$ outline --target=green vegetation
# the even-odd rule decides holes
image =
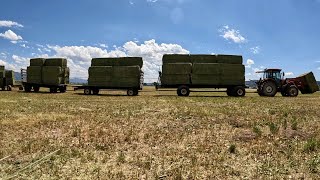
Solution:
[[[13,92],[0,92],[0,179],[12,178],[17,179],[155,179],[299,179],[320,179],[320,164],[320,127],[319,118],[320,92],[312,95],[300,95],[295,98],[283,97],[279,95],[273,98],[260,97],[256,94],[250,92],[243,98],[227,97],[226,93],[191,93],[189,97],[178,97],[175,90],[171,91],[156,92],[148,86],[138,97],[128,97],[125,91],[102,91],[100,96],[86,96],[72,92],[51,94],[46,92],[35,93]]]

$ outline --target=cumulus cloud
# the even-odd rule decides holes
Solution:
[[[245,38],[241,35],[239,30],[232,29],[228,26],[224,26],[223,28],[219,30],[222,34],[220,36],[224,38],[225,40],[232,41],[235,43],[245,43],[247,41],[246,38]]]
[[[21,67],[20,66],[16,64],[8,63],[7,61],[3,60],[0,59],[0,65],[5,66],[6,69],[9,70],[14,70],[15,72],[19,72]]]
[[[0,37],[2,37],[6,39],[11,40],[12,43],[16,42],[23,39],[22,38],[22,37],[18,35],[11,30],[8,30],[4,33],[0,33]]]
[[[255,64],[254,60],[250,59],[247,59],[246,66],[244,67],[251,68],[251,66]]]
[[[160,70],[162,59],[163,54],[186,54],[190,52],[188,51],[177,44],[167,44],[165,43],[159,44],[153,39],[140,44],[133,41],[126,42],[123,46],[119,47],[114,46],[114,49],[109,51],[98,47],[86,46],[47,46],[56,54],[53,56],[60,57],[66,57],[68,60],[68,64],[71,70],[71,77],[75,77],[85,79],[88,77],[88,68],[90,65],[91,59],[97,57],[123,57],[127,56],[134,57],[143,57],[144,62],[143,69],[145,76],[145,82],[153,82],[157,80],[158,76],[158,71]]]
[[[16,22],[4,20],[0,20],[0,27],[25,27],[23,25]]]
[[[258,46],[254,47],[250,48],[250,49],[253,54],[259,54],[260,52],[260,48],[261,47]]]
[[[294,73],[292,72],[287,72],[286,71],[285,76],[292,76],[290,77],[294,76]]]

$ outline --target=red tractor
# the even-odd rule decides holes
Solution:
[[[263,80],[261,77],[260,79],[257,83],[258,93],[260,96],[266,96],[271,97],[275,96],[277,92],[281,92],[282,96],[296,97],[299,93],[299,89],[300,90],[302,94],[310,94],[315,92],[319,90],[319,88],[312,72],[304,74],[295,78],[288,78],[284,79],[284,75],[283,71],[281,74],[281,69],[266,69],[262,71],[258,71],[257,73],[263,73]]]

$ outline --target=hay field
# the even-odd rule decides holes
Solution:
[[[242,98],[227,97],[224,93],[191,93],[191,97],[178,97],[175,92],[157,92],[152,88],[146,88],[138,97],[127,97],[125,92],[112,92],[108,91],[98,96],[86,96],[77,94],[72,91],[62,94],[11,92],[0,92],[0,179],[165,179],[290,179],[320,179],[320,92],[311,95],[300,95],[295,98],[287,98],[279,96],[272,98],[263,98],[251,93]]]

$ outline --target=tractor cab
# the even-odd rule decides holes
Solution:
[[[263,80],[269,79],[270,80],[272,79],[273,80],[277,83],[275,84],[281,84],[281,82],[284,78],[284,73],[281,73],[281,69],[264,69],[266,70],[255,72],[258,73],[263,73]],[[260,80],[261,82],[261,79]]]

